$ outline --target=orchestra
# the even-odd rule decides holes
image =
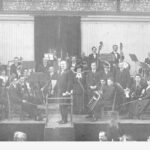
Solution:
[[[0,64],[0,105],[3,106],[6,118],[8,117],[8,106],[12,104],[16,104],[20,105],[23,113],[33,118],[40,118],[41,115],[38,110],[38,105],[45,105],[46,97],[64,97],[72,95],[73,97],[73,114],[80,115],[87,114],[86,118],[94,121],[101,119],[105,106],[111,106],[111,110],[116,111],[120,114],[123,108],[126,108],[126,113],[128,113],[130,118],[139,117],[148,107],[150,103],[149,100],[150,96],[150,81],[148,75],[146,78],[139,73],[134,77],[130,75],[130,64],[125,61],[125,57],[123,51],[123,45],[124,44],[120,43],[120,53],[118,52],[119,46],[115,44],[112,47],[113,51],[107,54],[102,53],[103,42],[101,42],[98,48],[95,46],[92,47],[92,54],[87,56],[83,53],[79,56],[69,56],[67,52],[66,58],[59,58],[57,55],[57,51],[54,50],[44,55],[42,62],[38,67],[38,68],[35,72],[35,68],[28,68],[24,67],[23,62],[23,58],[15,57],[13,61],[9,61],[7,66]],[[68,105],[64,105],[60,104],[60,109],[61,119],[58,123],[64,124],[68,122]],[[148,58],[144,59],[146,64],[150,65],[150,56],[148,53]],[[10,62],[12,63],[10,66]],[[150,72],[150,68],[148,71]]]

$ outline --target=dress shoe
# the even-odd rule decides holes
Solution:
[[[68,122],[66,121],[62,120],[57,123],[61,124],[66,124]]]

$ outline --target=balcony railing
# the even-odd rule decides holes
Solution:
[[[0,7],[1,11],[7,12],[13,11],[11,12],[19,11],[23,12],[38,11],[46,11],[52,12],[50,11],[56,12],[54,11],[59,12],[63,11],[68,12],[120,12],[118,13],[123,12],[143,12],[149,12],[150,14],[150,0],[0,0]]]

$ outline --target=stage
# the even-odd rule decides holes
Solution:
[[[87,119],[85,115],[74,115],[73,118],[73,124],[69,123],[61,125],[56,121],[59,119],[59,116],[54,118],[53,120],[49,118],[49,122],[46,126],[46,118],[42,121],[38,121],[28,120],[21,121],[17,119],[9,120],[4,120],[0,122],[0,141],[13,141],[13,133],[16,131],[21,131],[27,133],[28,137],[28,141],[98,141],[98,133],[101,131],[106,131],[107,128],[110,120],[106,119],[99,120],[95,122],[94,122],[89,119]],[[124,134],[128,134],[132,136],[134,140],[135,141],[146,141],[147,138],[150,134],[150,120],[139,120],[133,119],[135,120],[123,119],[118,119],[119,125],[120,123],[120,128],[123,132]]]

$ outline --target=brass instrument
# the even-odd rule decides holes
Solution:
[[[101,89],[97,91],[94,91],[94,95],[93,96],[89,102],[87,106],[91,111],[93,111],[98,102],[102,97],[103,91],[102,90],[102,86]]]

